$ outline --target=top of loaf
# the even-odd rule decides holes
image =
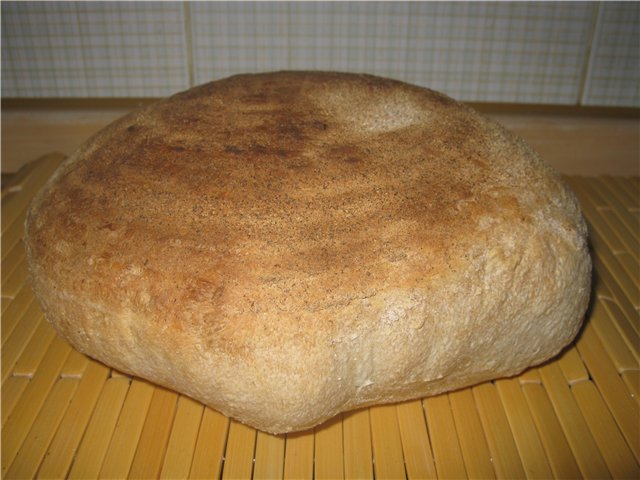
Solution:
[[[574,243],[585,234],[577,205],[558,177],[525,146],[502,128],[442,94],[396,81],[365,75],[322,72],[281,72],[237,76],[196,87],[126,116],[92,138],[67,161],[35,201],[29,217],[32,255],[64,291],[88,294],[111,308],[152,315],[170,331],[198,330],[206,337],[224,338],[217,345],[239,355],[250,350],[253,331],[296,335],[310,330],[331,331],[336,321],[334,312],[353,301],[396,289],[410,291],[422,284],[458,274],[461,262],[498,231],[508,236],[510,229],[533,233],[550,228]],[[314,335],[302,335],[302,341],[314,342]]]

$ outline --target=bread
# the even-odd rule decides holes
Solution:
[[[77,349],[121,371],[136,375],[190,396],[239,421],[271,433],[307,429],[345,410],[422,397],[514,374],[556,355],[577,334],[589,299],[591,263],[586,243],[586,228],[576,199],[556,173],[523,143],[500,126],[438,92],[368,75],[313,72],[281,72],[236,76],[193,88],[126,116],[95,135],[62,165],[29,207],[25,240],[32,284],[48,321]]]

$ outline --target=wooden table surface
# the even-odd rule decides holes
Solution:
[[[22,243],[23,223],[28,202],[62,159],[54,154],[31,164],[16,175],[2,193],[2,367],[2,477],[7,478],[126,478],[512,478],[640,478],[640,463],[640,180],[636,177],[566,177],[581,201],[590,230],[595,272],[592,307],[577,341],[555,359],[511,379],[503,379],[435,397],[347,412],[310,431],[276,436],[260,432],[229,419],[191,399],[136,378],[130,378],[73,350],[45,321],[26,280],[25,254]]]

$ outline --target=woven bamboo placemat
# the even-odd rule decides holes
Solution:
[[[22,169],[2,192],[2,279],[1,356],[2,478],[95,478],[332,478],[576,478],[640,478],[640,441],[640,321],[640,182],[639,178],[601,177],[566,177],[579,198],[589,225],[595,270],[593,303],[583,330],[576,342],[557,359],[514,378],[495,381],[447,394],[399,404],[379,406],[343,414],[310,431],[279,436],[264,434],[227,418],[189,398],[117,372],[76,352],[47,325],[26,281],[25,255],[21,240],[27,204],[63,158],[52,154]]]

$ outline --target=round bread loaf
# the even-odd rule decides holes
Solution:
[[[184,393],[235,419],[265,431],[278,433],[309,428],[343,411],[367,405],[412,399],[516,374],[557,354],[578,332],[589,298],[591,264],[586,243],[586,228],[575,198],[558,176],[523,143],[496,124],[440,93],[395,81],[364,75],[312,72],[281,72],[237,76],[196,87],[126,116],[95,135],[63,164],[35,199],[28,212],[25,240],[32,283],[49,323],[77,349],[113,367]]]

